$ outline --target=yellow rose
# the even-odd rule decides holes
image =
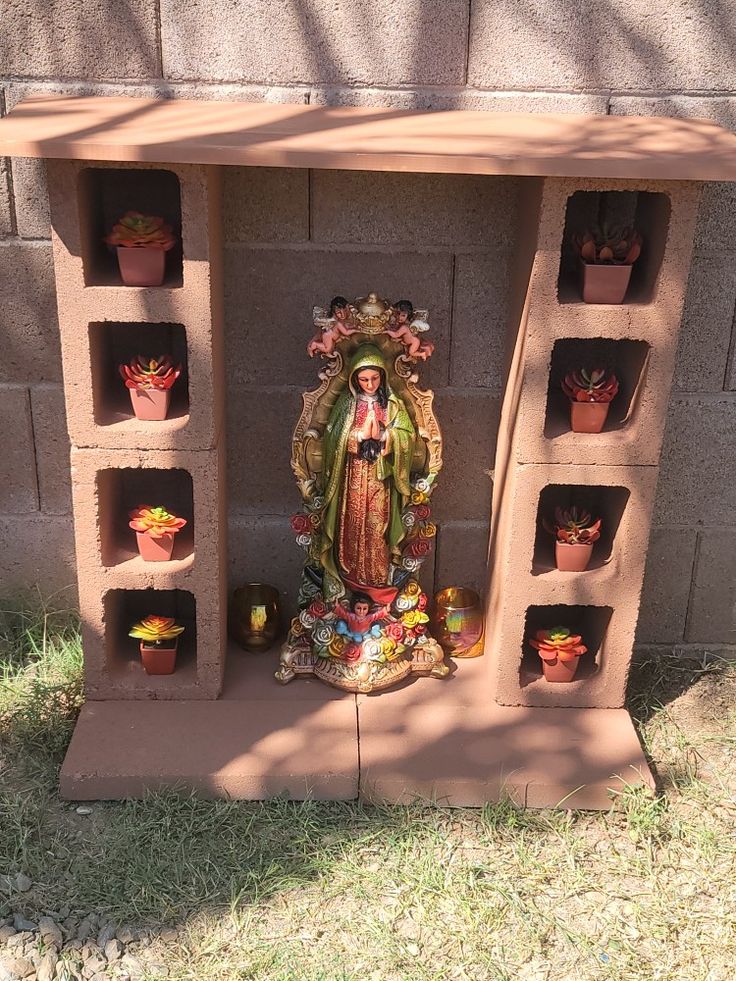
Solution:
[[[431,522],[427,522],[424,526],[420,527],[419,533],[420,537],[427,538],[433,538],[436,534],[437,529],[435,524]]]
[[[304,632],[304,628],[298,616],[292,620],[290,631],[291,636],[296,637],[302,636]]]
[[[380,640],[381,653],[388,658],[394,653],[396,646],[395,642],[390,637],[381,637]]]
[[[404,587],[402,591],[404,594],[410,597],[419,596],[421,589],[418,582],[414,580],[410,580]]]
[[[417,505],[422,504],[427,502],[429,498],[427,494],[423,492],[414,490],[412,493],[411,498],[411,503]]]
[[[333,638],[328,646],[329,654],[336,657],[340,655],[346,645],[346,641],[344,637],[336,634]]]

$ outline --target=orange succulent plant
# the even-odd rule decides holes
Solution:
[[[131,360],[129,364],[123,364],[119,366],[119,372],[124,381],[127,388],[139,390],[153,389],[166,391],[171,388],[181,373],[181,365],[174,367],[172,360],[168,355],[162,355],[157,358],[145,358],[139,355]]]
[[[170,226],[160,217],[145,215],[135,211],[128,211],[113,227],[112,232],[107,235],[104,240],[107,244],[115,247],[138,248],[147,247],[169,251],[176,243],[176,238]]]
[[[529,642],[538,652],[541,658],[546,661],[554,661],[558,659],[564,662],[568,662],[587,652],[587,647],[581,643],[581,635],[573,635],[567,627],[559,626],[546,630],[538,630]]]
[[[603,368],[599,368],[590,370],[584,368],[567,373],[562,383],[562,389],[572,402],[583,402],[606,403],[611,402],[618,392],[619,388],[619,383],[615,374]]]
[[[583,509],[574,506],[568,509],[557,507],[555,513],[554,522],[548,522],[546,518],[542,520],[544,528],[560,542],[568,544],[592,544],[600,538],[601,518],[593,519],[592,515]]]
[[[129,512],[130,520],[129,524],[130,528],[137,532],[146,534],[155,539],[159,539],[168,534],[174,534],[181,530],[187,523],[186,519],[182,518],[170,513],[163,507],[152,507],[148,505],[142,505]]]
[[[141,640],[147,646],[159,646],[178,637],[184,630],[183,626],[176,624],[175,619],[153,615],[149,615],[134,625],[129,632],[130,637]]]
[[[625,265],[632,265],[640,255],[642,246],[642,239],[640,234],[632,228],[615,229],[604,224],[601,228],[597,227],[585,232],[582,236],[574,237],[573,241],[583,261],[592,264]]]

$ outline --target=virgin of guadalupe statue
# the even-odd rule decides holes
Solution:
[[[317,337],[308,344],[310,355],[319,350],[328,361],[318,390],[304,394],[304,408],[293,438],[292,464],[304,499],[304,511],[291,519],[298,541],[308,552],[299,596],[300,614],[293,619],[276,678],[285,684],[298,674],[315,674],[334,686],[353,691],[370,691],[388,687],[412,672],[442,676],[448,673],[440,646],[427,634],[427,599],[415,577],[429,552],[436,529],[430,518],[430,498],[441,463],[441,437],[432,410],[432,393],[416,387],[416,345],[406,323],[409,301],[401,301],[401,322],[393,306],[372,293],[350,305],[341,296],[332,301],[330,312],[340,309],[340,332],[331,330],[331,317],[316,307],[315,324],[323,333],[338,337],[333,345],[317,346]],[[391,335],[399,328],[409,334],[406,341]]]

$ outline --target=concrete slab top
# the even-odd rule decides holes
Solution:
[[[364,107],[334,107],[90,96],[36,96],[23,100],[0,124],[0,155],[73,159],[243,165],[410,172],[674,180],[736,180],[736,136],[706,120],[569,114],[495,113],[469,110],[427,111]]]

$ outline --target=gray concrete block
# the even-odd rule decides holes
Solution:
[[[500,400],[484,390],[441,389],[436,392],[434,408],[443,435],[443,469],[438,479],[437,488],[433,496],[433,505],[437,522],[442,525],[448,521],[489,521],[492,486],[491,472],[494,466],[496,443],[500,414]]]
[[[300,169],[257,167],[225,167],[223,171],[223,225],[225,240],[229,242],[303,242],[309,240],[309,171]]]
[[[736,448],[736,396],[725,394],[720,397],[710,396],[679,396],[672,400],[666,426],[654,519],[656,525],[721,525],[729,523],[736,512],[736,483],[734,479],[733,464]]]
[[[49,239],[51,234],[50,225],[50,212],[45,163],[42,159],[17,157],[12,160],[13,189],[16,213],[17,233],[21,238],[38,239]]]
[[[447,246],[490,246],[503,249],[514,237],[518,221],[518,202],[522,184],[520,180],[483,176],[428,174],[378,173],[350,171],[314,170],[312,177],[312,237],[318,242]]]
[[[665,96],[631,96],[613,95],[610,100],[609,111],[611,115],[642,116],[661,116],[710,119],[729,129],[736,129],[736,98],[732,97],[711,96],[707,97],[687,96],[672,93]]]
[[[65,0],[59,3],[49,3],[44,0],[11,0],[10,9],[5,10],[3,20],[3,43],[0,49],[0,75],[43,76],[60,76],[102,79],[148,77],[162,74],[157,51],[156,8],[155,0],[130,0],[122,4],[113,0]]]
[[[32,386],[30,392],[36,455],[36,464],[41,510],[48,514],[70,514],[72,509],[69,452],[70,443],[67,431],[63,387],[54,385]]]
[[[728,252],[732,257],[736,250],[736,183],[709,182],[704,184],[698,214],[694,246],[696,254],[720,256]]]
[[[0,248],[0,341],[3,353],[0,363],[0,381],[17,382],[36,382],[57,381],[61,380],[61,362],[51,245],[22,245],[10,244]]]
[[[230,597],[235,588],[250,582],[261,582],[270,584],[277,588],[281,596],[282,625],[285,630],[289,618],[296,610],[298,592],[305,553],[297,544],[287,516],[265,515],[242,517],[231,513],[228,528],[228,592]]]
[[[456,255],[455,268],[450,380],[454,387],[484,387],[501,394],[505,383],[505,353],[509,313],[510,275],[513,269],[513,256],[510,248],[499,252],[470,255]]]
[[[438,530],[435,582],[435,592],[451,586],[462,586],[474,589],[480,594],[484,593],[487,587],[488,575],[488,545],[489,527],[488,522],[454,521],[443,523]]]
[[[325,305],[337,293],[352,299],[373,289],[391,299],[410,298],[418,308],[429,308],[432,339],[437,347],[434,355],[421,369],[421,385],[434,388],[446,383],[449,360],[449,306],[451,291],[452,264],[451,255],[414,252],[335,252],[307,249],[252,249],[231,245],[225,253],[225,305],[228,376],[230,385],[293,386],[315,389],[321,361],[307,357],[306,346],[313,333],[312,309],[315,304]]]
[[[736,528],[705,528],[700,533],[685,640],[691,643],[706,644],[736,644]]]
[[[638,644],[676,643],[683,641],[690,588],[693,571],[697,533],[695,529],[655,528],[651,532],[636,638]]]
[[[275,4],[267,0],[246,0],[230,5],[206,3],[198,0],[183,7],[177,0],[161,0],[161,36],[165,77],[172,79],[203,79],[270,83],[373,84],[379,78],[384,85],[400,85],[418,82],[427,85],[464,84],[469,6],[467,0],[446,0],[442,3],[422,3],[417,0],[385,0],[380,4],[367,5],[359,0],[336,4],[331,0],[313,0],[308,4]]]
[[[607,114],[608,97],[604,95],[556,92],[550,93],[484,91],[469,89],[457,89],[451,92],[419,87],[409,89],[359,88],[322,86],[311,88],[309,101],[312,105],[385,107],[389,108],[444,111],[456,109],[498,112],[546,112],[584,114]]]
[[[70,518],[42,515],[0,516],[0,587],[5,598],[38,588],[44,597],[54,593],[55,602],[76,604],[76,580],[73,526]]]
[[[3,479],[0,483],[0,514],[20,514],[38,511],[38,495],[34,449],[34,438],[28,389],[20,386],[0,386],[0,430],[4,435],[2,445]]]
[[[546,0],[530,0],[522,4],[514,0],[497,0],[493,3],[473,3],[471,15],[468,84],[481,87],[510,89],[539,88],[609,89],[647,91],[668,90],[726,91],[736,89],[736,8],[724,3],[694,5],[688,0],[652,0],[647,4],[616,0],[600,5],[550,3]]]
[[[695,256],[692,263],[685,302],[675,369],[674,387],[682,391],[705,391],[718,392],[723,390],[725,367],[727,361],[736,306],[736,267],[731,257]]]
[[[297,388],[280,390],[244,389],[231,385],[227,403],[228,508],[235,513],[247,512],[263,515],[270,514],[281,515],[298,511],[301,501],[290,465],[292,435],[302,408],[301,394]]]

